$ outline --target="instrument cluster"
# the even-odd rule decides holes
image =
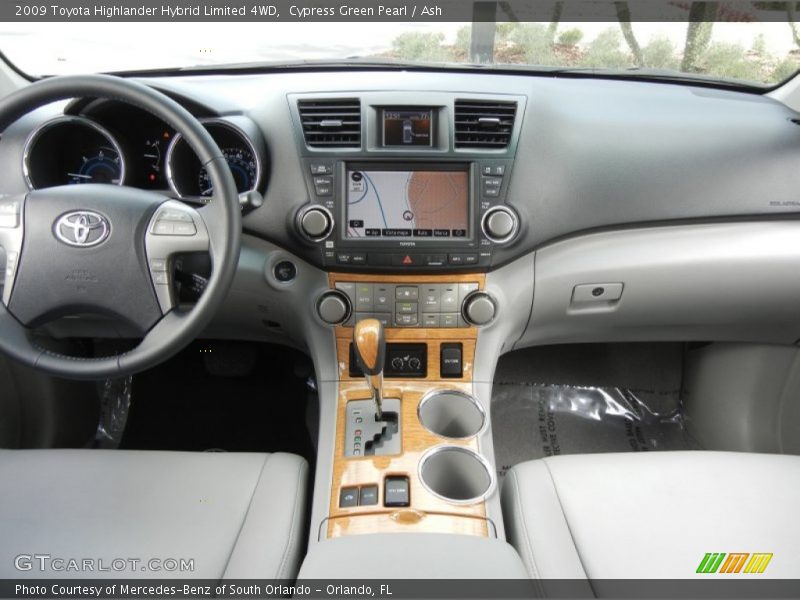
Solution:
[[[144,111],[116,103],[106,103],[90,113],[60,116],[45,122],[35,129],[27,140],[23,154],[23,174],[30,190],[63,185],[77,185],[91,183],[115,184],[162,191],[190,203],[205,204],[213,194],[213,183],[192,149],[182,136],[157,118]],[[218,145],[230,168],[240,194],[256,191],[263,193],[265,185],[266,152],[263,138],[257,126],[244,116],[200,119]]]

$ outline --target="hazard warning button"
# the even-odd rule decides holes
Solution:
[[[424,256],[415,254],[402,254],[392,254],[392,266],[416,266],[424,264]]]

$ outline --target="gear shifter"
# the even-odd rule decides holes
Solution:
[[[363,371],[375,405],[375,413],[376,421],[383,420],[383,371],[386,345],[382,323],[376,319],[369,318],[359,321],[354,328],[354,348],[357,359]]]

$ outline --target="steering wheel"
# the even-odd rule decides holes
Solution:
[[[28,112],[51,102],[85,96],[122,101],[152,113],[182,135],[196,153],[214,183],[213,198],[199,210],[157,193],[109,184],[64,185],[0,198],[0,244],[6,252],[6,276],[0,308],[0,350],[21,362],[49,374],[76,379],[94,379],[127,376],[161,363],[193,340],[209,322],[225,298],[236,271],[241,241],[241,216],[236,186],[223,154],[207,131],[189,112],[167,96],[142,84],[109,75],[55,77],[32,84],[0,100],[0,132]],[[119,317],[143,337],[136,347],[120,355],[94,358],[80,358],[59,354],[39,346],[32,329],[62,316],[93,313]],[[209,252],[213,271],[197,304],[189,311],[178,310],[172,291],[170,260],[177,252]]]

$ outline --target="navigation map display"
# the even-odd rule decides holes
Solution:
[[[442,240],[462,239],[468,237],[469,219],[469,172],[465,169],[451,170],[361,170],[347,168],[346,208],[347,238],[386,239],[414,238],[419,239]]]

